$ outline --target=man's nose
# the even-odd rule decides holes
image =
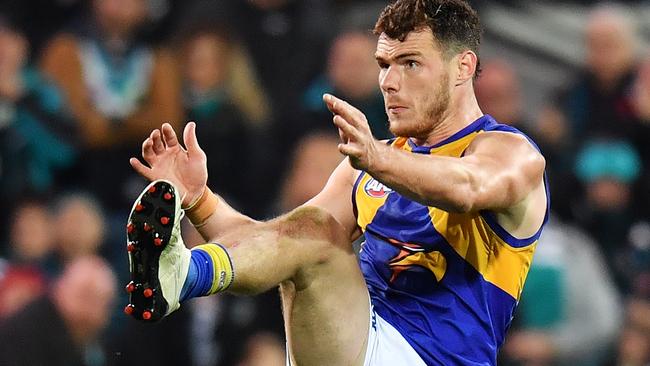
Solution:
[[[398,68],[395,66],[390,66],[380,73],[380,87],[384,93],[393,93],[399,91],[400,79],[401,77]]]

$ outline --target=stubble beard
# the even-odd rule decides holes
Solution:
[[[389,130],[393,135],[403,137],[412,137],[420,139],[426,139],[433,130],[436,125],[438,125],[448,110],[450,102],[449,75],[445,73],[438,84],[437,89],[433,95],[433,98],[428,98],[421,103],[427,106],[423,116],[416,116],[414,121],[405,121],[398,125],[389,122]]]

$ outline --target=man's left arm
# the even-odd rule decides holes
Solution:
[[[470,145],[462,158],[415,154],[410,154],[379,142],[372,137],[365,118],[362,113],[340,99],[327,95],[324,100],[335,114],[334,123],[339,129],[342,141],[338,149],[349,158],[355,168],[366,171],[375,178],[403,195],[423,204],[454,212],[468,212],[488,209],[498,211],[509,209],[525,199],[530,193],[542,184],[545,161],[539,152],[522,135],[500,132],[483,132]]]

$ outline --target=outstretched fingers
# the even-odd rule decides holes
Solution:
[[[151,133],[150,138],[153,142],[153,150],[155,154],[160,154],[164,152],[165,150],[165,145],[163,141],[161,132],[157,129],[156,129]]]
[[[358,130],[345,119],[339,115],[335,115],[333,118],[333,122],[339,130],[339,134],[341,138],[342,142],[346,143],[350,140],[357,140],[360,138]]]
[[[164,142],[168,148],[172,148],[180,144],[179,143],[179,142],[176,134],[172,126],[168,123],[164,123],[162,127],[162,133],[164,141]]]
[[[154,144],[153,139],[149,137],[149,138],[145,139],[142,144],[142,156],[146,162],[150,165],[155,161],[156,155],[155,151],[154,150]]]
[[[357,126],[364,121],[365,121],[366,117],[362,112],[345,101],[330,94],[324,94],[323,99],[326,104],[328,108],[333,114],[342,116],[346,120],[352,125]]]
[[[183,140],[188,152],[189,156],[194,156],[202,154],[203,152],[198,142],[196,131],[196,126],[195,122],[189,122],[186,126],[183,133]]]
[[[139,174],[147,179],[152,180],[153,180],[152,171],[151,169],[143,164],[136,158],[132,157],[133,158],[130,158],[129,162],[133,169]]]

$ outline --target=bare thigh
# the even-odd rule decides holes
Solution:
[[[355,255],[351,252],[342,254],[339,258],[325,264],[320,264],[304,271],[295,280],[285,281],[280,286],[287,337],[292,366],[314,366],[321,365],[362,366],[364,361],[369,327],[369,298],[366,286]]]
[[[369,298],[365,282],[348,237],[340,224],[324,210],[312,207],[301,207],[277,220],[235,231],[217,241],[228,246],[236,277],[229,290],[241,294],[254,294],[282,284],[285,324],[295,366],[353,366],[362,365],[364,357],[369,325]]]

